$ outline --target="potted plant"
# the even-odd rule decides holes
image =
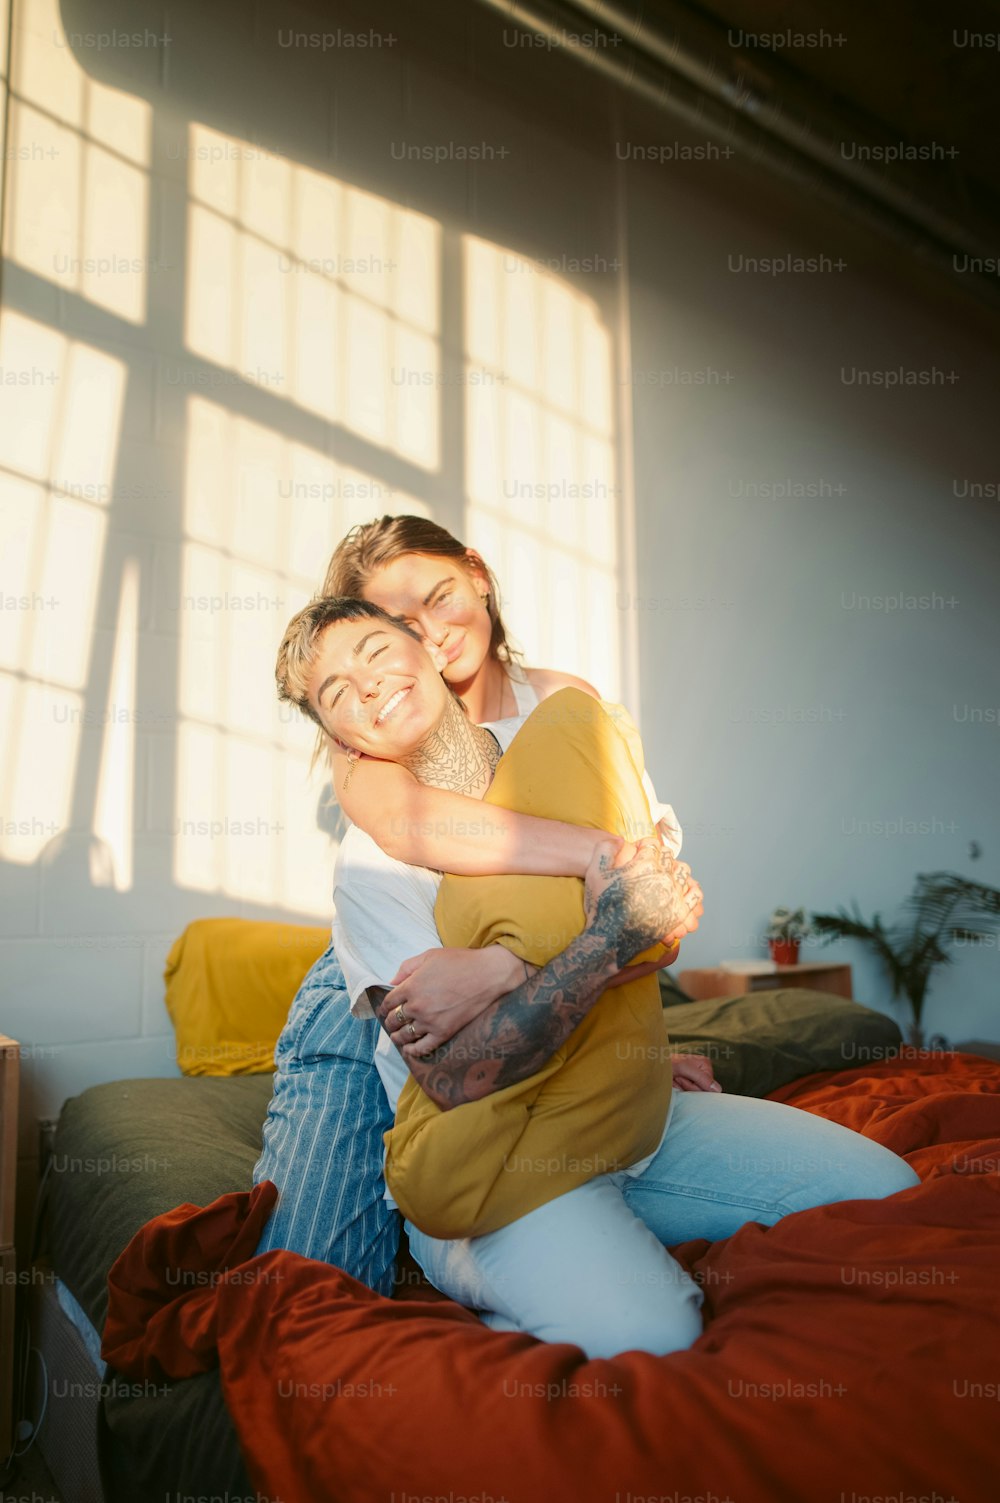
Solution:
[[[879,958],[888,976],[894,1001],[906,1000],[912,1016],[908,1028],[908,1042],[917,1049],[925,1043],[922,1022],[924,1004],[932,973],[938,966],[950,963],[949,944],[989,942],[991,933],[972,927],[973,920],[984,918],[1000,919],[1000,891],[949,872],[917,875],[913,892],[906,901],[908,917],[889,927],[883,926],[879,913],[867,924],[855,901],[851,914],[842,908],[835,914],[812,914],[812,928],[823,944],[841,938],[856,939],[868,945]]]
[[[793,911],[779,906],[772,912],[766,936],[772,961],[780,965],[794,965],[798,963],[800,943],[810,933],[804,910],[800,908]]]

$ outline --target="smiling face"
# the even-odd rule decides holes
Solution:
[[[327,627],[319,639],[307,686],[308,699],[325,729],[345,746],[393,762],[412,755],[439,726],[451,697],[440,672],[444,660],[439,653],[432,653],[407,633],[377,619],[340,620]]]
[[[408,553],[374,571],[364,588],[364,597],[406,623],[422,637],[429,650],[437,648],[444,654],[443,677],[456,688],[469,683],[484,665],[490,653],[492,622],[484,600],[489,589],[485,578],[472,558],[464,565],[453,559],[432,555]]]

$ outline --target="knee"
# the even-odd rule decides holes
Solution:
[[[873,1176],[874,1185],[866,1198],[881,1199],[911,1188],[920,1183],[920,1178],[906,1161],[889,1150],[884,1150],[885,1158],[879,1163]]]
[[[845,1170],[838,1194],[829,1196],[829,1200],[883,1199],[921,1183],[919,1177],[906,1161],[887,1148],[868,1139],[861,1139]]]
[[[636,1350],[659,1356],[688,1349],[702,1333],[701,1307],[703,1298],[700,1288],[685,1275],[684,1280],[655,1292],[638,1286],[627,1296],[602,1300],[597,1307],[584,1311],[567,1323],[571,1328],[563,1334],[546,1336],[547,1340],[567,1341],[581,1347],[589,1359],[614,1357],[628,1351]]]

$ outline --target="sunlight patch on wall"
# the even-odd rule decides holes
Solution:
[[[0,759],[0,856],[15,864],[33,863],[47,844],[68,826],[73,782],[80,736],[80,698],[56,687],[32,683],[0,671],[0,714],[6,727],[17,727],[17,734],[5,740]]]
[[[493,244],[468,236],[463,237],[465,308],[467,538],[495,569],[503,590],[505,614],[530,663],[580,673],[612,700],[619,695],[619,627],[616,603],[620,488],[615,471],[611,343],[596,303],[560,277]]]
[[[191,183],[185,341],[193,352],[429,471],[440,467],[439,226],[434,220],[196,123],[190,131]]]
[[[150,265],[147,230],[149,210],[149,170],[152,109],[144,100],[92,80],[75,60],[62,24],[58,0],[36,0],[18,9],[14,34],[8,152],[8,228],[5,254],[42,277],[131,322],[143,322]]]
[[[0,0],[0,158],[6,162],[6,132],[9,71],[8,43],[11,0]]]
[[[118,445],[124,385],[123,363],[7,309],[0,316],[0,371],[3,375],[5,421],[0,432],[0,537],[3,555],[0,643],[5,733],[0,743],[0,854],[14,862],[32,862],[69,819],[107,520],[106,514]]]
[[[95,841],[91,848],[90,878],[94,887],[110,887],[119,892],[131,890],[133,877],[134,791],[135,770],[136,682],[139,623],[140,569],[137,559],[127,559],[122,574],[104,730],[93,825]]]
[[[369,478],[197,395],[189,399],[180,618],[179,732],[175,816],[174,876],[179,885],[324,917],[329,915],[333,856],[329,839],[316,825],[322,777],[308,777],[315,732],[299,715],[277,702],[273,677],[276,652],[288,620],[317,590],[333,547],[350,527],[387,508],[427,513],[415,499],[395,493],[390,503],[378,494],[383,489]]]

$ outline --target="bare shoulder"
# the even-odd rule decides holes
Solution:
[[[559,690],[567,688],[575,688],[597,699],[602,699],[599,691],[587,681],[577,676],[555,670],[532,668],[526,668],[524,674],[542,701]]]

